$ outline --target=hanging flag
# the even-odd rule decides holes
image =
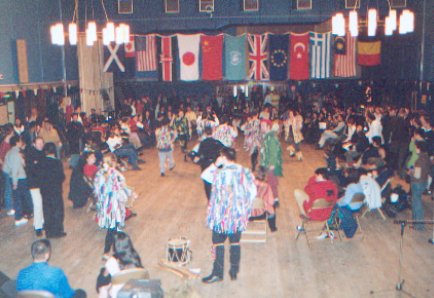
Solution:
[[[246,35],[239,36],[235,36],[225,35],[224,40],[225,69],[225,80],[238,81],[246,79]]]
[[[334,52],[335,54],[344,55],[346,54],[346,40],[345,36],[334,36]]]
[[[124,45],[125,57],[128,58],[134,58],[136,56],[135,49],[135,39],[133,35],[130,35],[130,41]]]
[[[161,50],[160,57],[161,73],[161,77],[162,81],[173,81],[173,63],[174,59],[173,52],[173,46],[172,37],[168,36],[165,36],[161,37]]]
[[[289,78],[292,80],[305,80],[309,79],[309,33],[299,34],[291,33],[290,38],[290,65]]]
[[[200,34],[188,35],[177,34],[179,52],[180,74],[180,80],[189,81],[194,81],[199,79],[199,64],[198,60],[199,56],[199,50]]]
[[[267,45],[268,39],[268,34],[249,34],[247,35],[249,47],[249,67],[248,78],[259,81],[262,80],[269,80],[270,76],[266,64],[268,57]]]
[[[136,68],[137,72],[155,71],[157,70],[156,51],[156,39],[155,35],[148,35],[146,36],[137,36],[135,41],[136,45]]]
[[[358,55],[358,59],[357,60],[359,65],[366,66],[372,66],[379,65],[381,62],[381,41],[358,41],[357,44]]]
[[[339,38],[341,41],[342,37],[336,37],[335,40],[335,44],[334,67],[334,76],[339,77],[352,77],[356,76],[356,61],[355,56],[356,52],[355,50],[356,42],[356,38],[349,35],[347,35],[346,40],[343,44],[345,45],[344,50],[339,50],[335,48],[338,46],[336,42],[338,38]]]
[[[202,35],[201,38],[201,46],[202,68],[202,80],[222,80],[222,63],[223,41],[223,35],[212,36]]]
[[[105,61],[103,69],[104,72],[113,72],[114,74],[118,74],[119,72],[124,73],[125,73],[125,68],[124,61],[120,59],[122,58],[120,57],[124,57],[123,50],[124,52],[123,45],[121,49],[121,45],[112,43],[104,47]]]
[[[269,45],[270,59],[269,63],[270,71],[270,80],[277,81],[282,81],[287,79],[288,71],[288,45],[289,47],[288,35],[270,35],[269,40],[270,44]]]
[[[310,32],[311,58],[310,68],[311,70],[311,78],[321,79],[330,77],[331,43],[331,33],[322,33]]]

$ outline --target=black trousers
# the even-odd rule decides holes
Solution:
[[[62,195],[61,193],[43,191],[41,190],[43,201],[44,226],[47,237],[51,236],[55,237],[62,234],[64,231],[64,205]]]
[[[241,252],[240,246],[241,232],[238,232],[234,234],[223,234],[213,231],[212,236],[212,242],[215,247],[215,251],[216,255],[214,261],[212,274],[217,276],[223,279],[224,267],[224,250],[225,252],[224,243],[228,237],[229,238],[230,244],[230,274],[236,275],[239,271]]]
[[[212,184],[207,182],[203,180],[204,186],[205,191],[208,202],[210,199],[212,187]]]
[[[108,254],[111,250],[112,246],[113,246],[115,241],[114,237],[117,232],[117,227],[111,229],[107,229],[107,233],[105,238],[104,253],[104,254]]]

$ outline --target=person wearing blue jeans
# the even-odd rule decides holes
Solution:
[[[133,169],[141,169],[138,165],[138,155],[133,145],[131,144],[125,144],[120,147],[113,152],[116,156],[121,158],[123,157],[127,157],[128,159],[128,163],[132,165]]]
[[[415,145],[416,145],[416,151],[419,156],[415,163],[414,168],[410,173],[411,181],[412,207],[412,216],[413,220],[422,221],[424,220],[424,209],[422,200],[422,196],[427,186],[430,169],[430,160],[427,152],[428,150],[428,145],[423,141],[417,141]],[[425,230],[424,224],[415,224],[414,226],[416,230]]]
[[[33,212],[30,194],[27,185],[27,176],[25,170],[25,162],[21,150],[25,148],[25,143],[21,136],[14,136],[9,140],[12,147],[6,154],[3,167],[3,171],[9,175],[12,181],[12,193],[15,211],[15,225],[19,226],[27,223],[27,219],[23,216],[27,215],[30,216]]]
[[[4,183],[4,192],[5,208],[7,211],[9,216],[10,215],[14,215],[13,203],[12,192],[12,182],[10,177],[7,173],[3,171]]]

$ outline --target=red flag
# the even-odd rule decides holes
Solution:
[[[289,78],[292,80],[305,80],[309,79],[309,33],[299,34],[291,33],[290,40],[290,71]]]
[[[161,42],[161,49],[160,62],[162,65],[162,80],[165,81],[171,81],[173,80],[172,75],[173,59],[172,52],[172,37],[168,36],[170,37],[163,36]]]
[[[134,58],[135,56],[135,39],[133,35],[130,35],[130,41],[124,45],[125,55],[126,58]]]
[[[222,80],[223,77],[222,72],[222,64],[223,42],[223,35],[212,36],[202,35],[201,38],[202,72],[202,80]]]

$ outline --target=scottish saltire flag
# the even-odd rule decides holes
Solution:
[[[224,76],[226,80],[233,81],[238,81],[246,79],[246,35],[236,36],[224,35]]]
[[[107,45],[108,46],[104,48],[104,62],[103,71],[106,72],[114,72],[112,73],[121,72],[125,72],[124,57],[125,57],[123,45],[121,48],[121,45],[112,43]]]
[[[289,39],[288,35],[269,35],[269,50],[270,56],[269,61],[270,75],[270,79],[274,81],[282,81],[287,79],[288,69],[288,53]]]
[[[315,78],[319,79],[326,78],[330,77],[331,59],[331,33],[320,33],[310,32],[310,49],[311,57],[310,70],[311,78]]]
[[[249,34],[247,35],[249,47],[249,67],[248,78],[259,81],[262,80],[269,80],[270,77],[268,68],[267,67],[267,61],[269,57],[269,54],[267,50],[268,34]]]

